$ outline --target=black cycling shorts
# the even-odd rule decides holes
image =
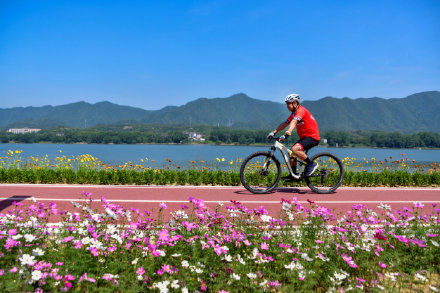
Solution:
[[[298,145],[302,151],[307,151],[313,147],[318,145],[319,143],[319,141],[311,137],[305,137],[297,141],[295,145]]]

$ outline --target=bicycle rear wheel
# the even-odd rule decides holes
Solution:
[[[257,152],[247,157],[243,162],[241,166],[240,173],[240,178],[243,185],[246,189],[253,193],[259,194],[271,192],[277,185],[281,177],[281,167],[279,162],[276,157],[267,152]]]
[[[310,159],[313,162],[318,163],[318,167],[314,173],[310,176],[305,178],[307,185],[314,191],[318,193],[332,193],[339,187],[342,182],[344,175],[344,169],[342,163],[339,158],[334,155],[330,153],[318,153]]]

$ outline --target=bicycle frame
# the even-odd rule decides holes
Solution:
[[[275,153],[276,149],[280,150],[283,156],[283,158],[290,173],[294,178],[298,180],[302,178],[302,174],[300,174],[296,175],[293,171],[291,167],[290,162],[289,156],[292,155],[292,151],[285,146],[276,139],[274,144],[271,148],[270,152],[268,152],[272,155]],[[300,160],[295,156],[299,162],[300,162],[304,164],[304,162]],[[287,151],[287,155],[286,153]]]

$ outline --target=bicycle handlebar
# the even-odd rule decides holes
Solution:
[[[273,140],[280,141],[280,138],[282,137],[280,137],[271,136],[267,138],[270,140]]]

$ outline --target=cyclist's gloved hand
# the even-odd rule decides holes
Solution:
[[[273,131],[272,132],[268,134],[267,138],[273,138],[275,134]]]
[[[284,142],[282,141],[288,140],[286,139],[290,136],[287,132],[284,136],[283,134],[280,138],[280,141]]]

